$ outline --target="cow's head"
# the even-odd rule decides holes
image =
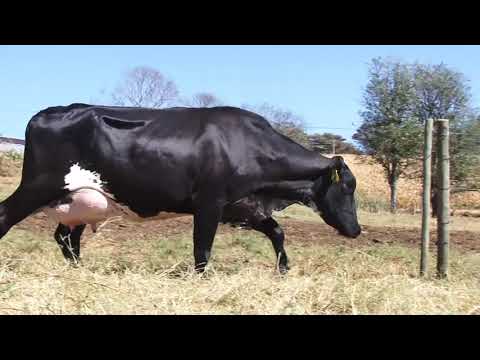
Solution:
[[[335,155],[332,159],[327,173],[316,180],[312,189],[312,197],[313,203],[309,205],[317,211],[325,222],[339,231],[343,235],[348,237],[355,238],[361,233],[361,228],[357,219],[356,206],[354,196],[356,185],[356,179],[348,167],[344,162],[343,158]]]

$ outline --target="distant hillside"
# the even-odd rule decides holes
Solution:
[[[24,149],[24,144],[25,144],[24,140],[14,138],[4,137],[0,137],[0,151],[1,153],[5,152],[14,151],[19,153],[23,153]]]
[[[390,191],[381,166],[377,164],[372,164],[368,156],[345,154],[343,157],[357,179],[358,196],[362,207],[369,207],[373,210],[380,209],[388,210],[389,206]],[[416,179],[414,180],[401,178],[398,184],[399,193],[398,196],[398,202],[399,208],[414,211],[421,210],[422,196],[422,179]],[[480,208],[480,192],[465,192],[467,193],[453,194],[451,197],[451,204],[453,209],[468,208]]]

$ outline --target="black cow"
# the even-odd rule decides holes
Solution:
[[[27,126],[25,137],[26,141],[21,183],[15,192],[0,205],[0,238],[4,236],[12,226],[36,211],[61,204],[76,203],[72,188],[65,185],[75,163],[83,171],[97,172],[102,182],[97,189],[122,209],[124,214],[139,219],[154,219],[170,214],[192,214],[194,218],[194,257],[196,270],[202,273],[208,261],[218,223],[223,222],[246,225],[267,235],[272,241],[282,271],[287,270],[287,259],[283,244],[283,232],[271,215],[274,209],[280,210],[293,203],[300,203],[315,209],[326,222],[346,237],[356,238],[361,232],[357,219],[354,197],[355,178],[341,157],[327,158],[308,150],[274,130],[264,118],[254,113],[234,107],[153,109],[72,104],[68,106],[48,108],[34,115]],[[80,252],[80,237],[85,227],[84,223],[66,225],[60,222],[54,234],[66,258],[78,257]],[[71,242],[67,250],[63,243],[67,236]]]

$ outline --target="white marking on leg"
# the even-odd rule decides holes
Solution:
[[[280,226],[276,226],[273,230],[277,235],[281,235],[282,233],[282,228],[281,230]]]
[[[70,253],[71,253],[72,257],[76,264],[78,262],[77,257],[74,252],[73,249],[71,242],[71,231],[68,235],[64,236],[61,233],[60,236],[61,240],[65,245]],[[67,240],[68,240],[68,242],[64,241]]]

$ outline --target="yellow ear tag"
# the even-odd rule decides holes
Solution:
[[[333,174],[332,172],[332,178],[331,176],[332,182],[337,183],[338,183],[340,179],[339,180],[339,175],[337,170],[334,170]]]

